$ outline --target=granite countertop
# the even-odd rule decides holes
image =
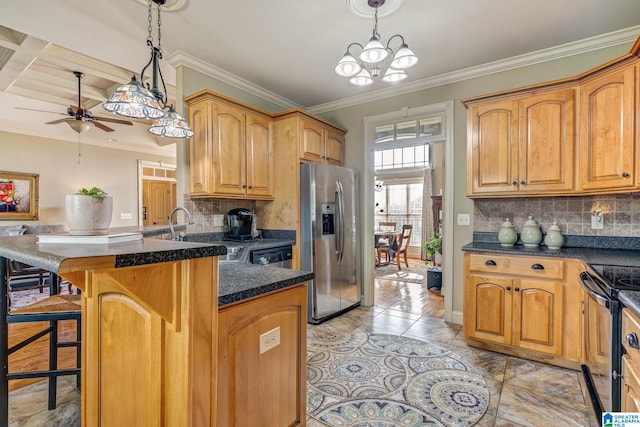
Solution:
[[[263,294],[282,289],[305,282],[314,278],[313,273],[276,267],[271,267],[251,264],[240,262],[227,262],[219,264],[219,287],[218,306],[221,307],[236,302]]]

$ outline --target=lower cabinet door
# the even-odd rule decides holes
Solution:
[[[624,355],[622,362],[622,372],[623,376],[622,381],[622,393],[621,412],[640,412],[640,373],[638,370],[637,366],[628,355]]]
[[[469,300],[466,306],[468,311],[465,315],[465,328],[467,337],[503,344],[511,344],[512,309],[511,305],[512,295],[512,280],[485,276],[470,275],[466,295]]]
[[[218,345],[217,418],[217,425],[230,427],[251,426],[287,426],[306,425],[306,309],[307,291],[304,285],[256,298],[219,311]]]

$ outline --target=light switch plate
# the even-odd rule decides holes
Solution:
[[[602,229],[603,229],[604,225],[604,216],[600,215],[592,215],[591,220],[591,228],[595,230]]]
[[[470,214],[457,214],[457,225],[470,225]]]
[[[132,219],[132,214],[130,213],[120,213],[120,219],[123,220],[128,220]]]

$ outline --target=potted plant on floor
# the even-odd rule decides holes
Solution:
[[[65,204],[65,211],[67,220],[70,230],[69,234],[78,235],[91,235],[108,234],[109,227],[112,218],[113,204],[113,199],[104,191],[96,186],[90,189],[82,188],[75,193],[66,195]]]
[[[430,232],[427,237],[427,239],[424,244],[424,250],[427,257],[425,263],[429,264],[427,275],[427,289],[441,289],[442,283],[441,259],[442,249],[442,239],[440,234],[435,232]]]

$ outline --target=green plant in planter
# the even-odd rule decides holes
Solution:
[[[91,189],[87,189],[83,187],[83,188],[73,194],[79,195],[83,195],[90,196],[94,198],[102,200],[103,199],[108,196],[108,193],[97,187],[92,187]]]
[[[424,248],[426,255],[433,263],[435,266],[435,258],[434,260],[436,254],[442,254],[442,243],[441,234],[434,232],[429,232],[426,240],[424,244]]]

